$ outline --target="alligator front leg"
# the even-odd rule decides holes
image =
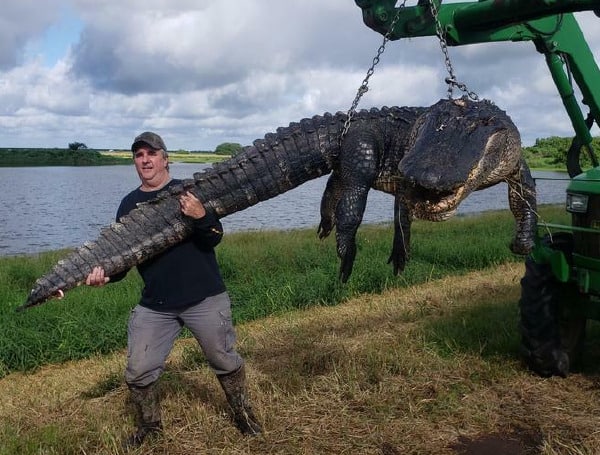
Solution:
[[[339,276],[342,282],[346,282],[351,274],[356,254],[356,242],[355,238],[357,230],[362,221],[367,199],[369,187],[360,186],[355,182],[349,183],[348,178],[344,179],[339,172],[334,171],[329,178],[321,202],[321,221],[318,228],[318,236],[322,239],[328,236],[336,226],[337,254],[341,261]]]
[[[336,230],[337,252],[341,261],[339,277],[342,282],[346,282],[351,274],[356,254],[356,233],[362,221],[367,201],[368,192],[376,178],[378,171],[378,156],[382,148],[380,136],[368,130],[356,127],[346,135],[339,157],[339,162],[333,171],[323,198],[331,197],[331,201],[325,201],[325,215],[322,221],[322,228],[324,233],[331,222],[331,208],[335,203],[335,224]]]
[[[523,255],[528,254],[534,246],[537,223],[536,212],[537,208],[535,182],[531,175],[528,167],[523,158],[521,158],[518,168],[514,175],[507,179],[508,189],[509,206],[516,222],[516,230],[515,237],[511,243],[510,248],[513,253]]]
[[[394,204],[394,234],[392,251],[388,260],[388,264],[392,263],[393,267],[393,271],[395,275],[399,275],[404,270],[405,266],[409,259],[410,253],[410,240],[412,217],[408,207],[402,198],[396,194]]]

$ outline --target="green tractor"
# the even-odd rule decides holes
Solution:
[[[396,0],[354,0],[362,10],[365,24],[385,36],[384,41],[419,36],[437,36],[440,40],[450,75],[446,82],[464,89],[454,78],[445,47],[499,41],[531,41],[537,51],[543,55],[575,131],[575,136],[567,153],[567,170],[571,180],[567,188],[566,209],[571,215],[571,226],[538,221],[538,234],[533,252],[526,258],[525,273],[521,281],[520,318],[521,345],[523,357],[529,368],[541,376],[566,376],[581,352],[588,319],[600,320],[600,168],[592,146],[590,130],[594,123],[600,126],[600,72],[573,12],[592,11],[600,18],[600,0],[489,0],[444,4],[439,0],[419,0],[415,6],[396,5]],[[577,86],[589,111],[585,117],[575,95],[573,81]],[[581,165],[584,150],[593,168],[583,171]]]

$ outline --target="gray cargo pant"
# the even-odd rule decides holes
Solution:
[[[225,293],[210,297],[182,311],[160,312],[137,305],[131,312],[128,327],[128,341],[127,364],[125,372],[125,380],[129,385],[144,387],[156,381],[163,372],[166,360],[177,338],[184,326],[190,330],[198,342],[209,364],[217,375],[227,374],[238,370],[243,364],[243,360],[234,347],[236,337],[232,322],[229,294]]]

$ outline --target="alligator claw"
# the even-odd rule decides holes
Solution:
[[[342,242],[338,247],[338,256],[341,261],[340,267],[339,278],[342,283],[346,283],[351,275],[356,255],[356,244],[353,242]]]
[[[392,252],[392,253],[388,259],[387,264],[393,264],[393,273],[397,276],[401,274],[404,270],[406,265],[407,259],[404,253],[398,254],[396,252]]]
[[[534,246],[534,241],[523,241],[519,239],[513,239],[509,247],[512,253],[525,256],[529,254],[532,250]]]
[[[322,219],[321,223],[319,224],[317,232],[318,234],[319,239],[323,239],[329,236],[333,228],[332,224],[328,221],[326,221]]]

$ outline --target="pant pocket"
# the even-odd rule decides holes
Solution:
[[[224,346],[226,351],[228,352],[234,349],[234,347],[236,340],[236,336],[235,331],[233,326],[231,310],[227,311],[220,311],[222,333]]]

